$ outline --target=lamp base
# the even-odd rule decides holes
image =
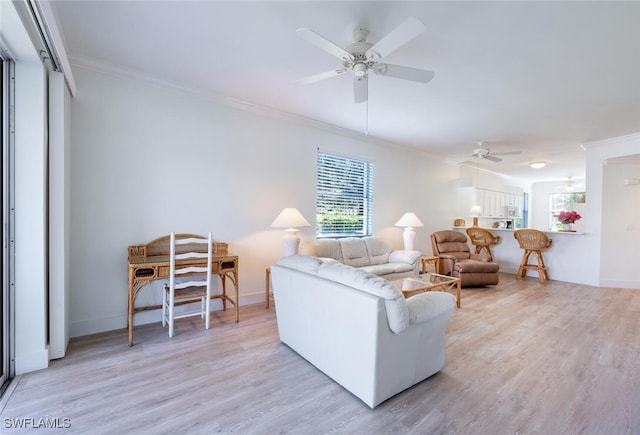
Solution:
[[[298,230],[294,229],[287,229],[283,238],[283,242],[284,256],[297,255],[298,253],[300,243],[300,239],[298,234]]]
[[[478,227],[478,217],[473,217],[473,222],[472,226],[477,227]]]
[[[412,250],[414,249],[415,231],[412,227],[406,227],[403,233],[404,247],[405,250]]]

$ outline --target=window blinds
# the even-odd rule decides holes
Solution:
[[[373,165],[369,162],[318,152],[317,161],[317,237],[332,237],[363,236],[371,234],[372,197],[372,181]]]

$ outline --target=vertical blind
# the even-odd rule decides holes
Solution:
[[[372,177],[373,167],[372,163],[329,154],[318,152],[317,161],[317,237],[338,237],[371,235],[372,198]]]

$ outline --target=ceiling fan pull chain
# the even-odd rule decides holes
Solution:
[[[365,135],[368,135],[368,115],[369,111],[368,102],[368,98],[366,101],[366,112],[365,129]]]

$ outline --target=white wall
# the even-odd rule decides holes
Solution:
[[[587,144],[587,165],[588,195],[587,202],[590,217],[593,213],[598,230],[598,244],[590,254],[598,257],[600,285],[627,288],[640,288],[640,278],[637,265],[637,246],[640,241],[638,215],[638,196],[633,186],[624,186],[623,178],[635,178],[639,177],[637,163],[626,165],[607,165],[608,160],[621,157],[637,155],[640,149],[640,133]]]
[[[609,164],[604,167],[603,206],[602,251],[614,254],[602,256],[601,265],[601,280],[609,285],[631,288],[637,287],[640,282],[640,269],[637,264],[637,248],[640,244],[640,185],[624,185],[624,179],[640,177],[640,163],[636,163],[620,164]]]
[[[69,276],[70,208],[69,204],[70,196],[70,121],[68,116],[70,109],[70,94],[68,89],[65,85],[65,78],[63,73],[49,71],[49,230],[49,320],[50,336],[49,359],[55,359],[64,357],[69,340]]]
[[[297,207],[313,225],[315,212],[315,172],[317,147],[324,151],[372,161],[374,165],[374,234],[384,237],[396,248],[402,247],[402,229],[392,226],[407,211],[414,211],[426,226],[417,230],[416,249],[431,253],[428,236],[432,231],[451,226],[453,193],[448,183],[458,176],[458,168],[433,161],[419,153],[384,145],[362,135],[343,135],[327,129],[223,106],[201,96],[76,68],[73,73],[79,90],[72,102],[71,155],[71,337],[126,327],[127,297],[127,245],[146,243],[171,231],[201,233],[212,231],[215,239],[230,243],[230,252],[240,256],[240,290],[243,303],[263,301],[265,267],[276,261],[282,253],[281,232],[268,227],[283,207]],[[145,303],[159,302],[159,283],[141,290],[138,301]],[[159,312],[136,314],[135,324],[159,321]],[[314,226],[300,231],[303,242],[315,238]]]
[[[586,230],[592,241],[586,256],[593,257],[597,268],[598,281],[596,285],[640,289],[640,281],[637,271],[637,244],[638,240],[637,225],[633,225],[634,230],[624,230],[624,223],[617,218],[618,210],[607,208],[607,204],[620,206],[633,199],[627,186],[623,185],[614,175],[609,174],[610,169],[605,170],[607,160],[637,154],[640,149],[640,133],[606,140],[584,144],[587,151],[587,166],[586,170],[587,192],[586,212],[590,218],[586,221]],[[637,211],[637,203],[631,203],[627,206],[632,207]],[[614,240],[625,240],[622,244],[613,244]],[[613,270],[612,262],[618,262]],[[627,222],[633,224],[638,221]]]

